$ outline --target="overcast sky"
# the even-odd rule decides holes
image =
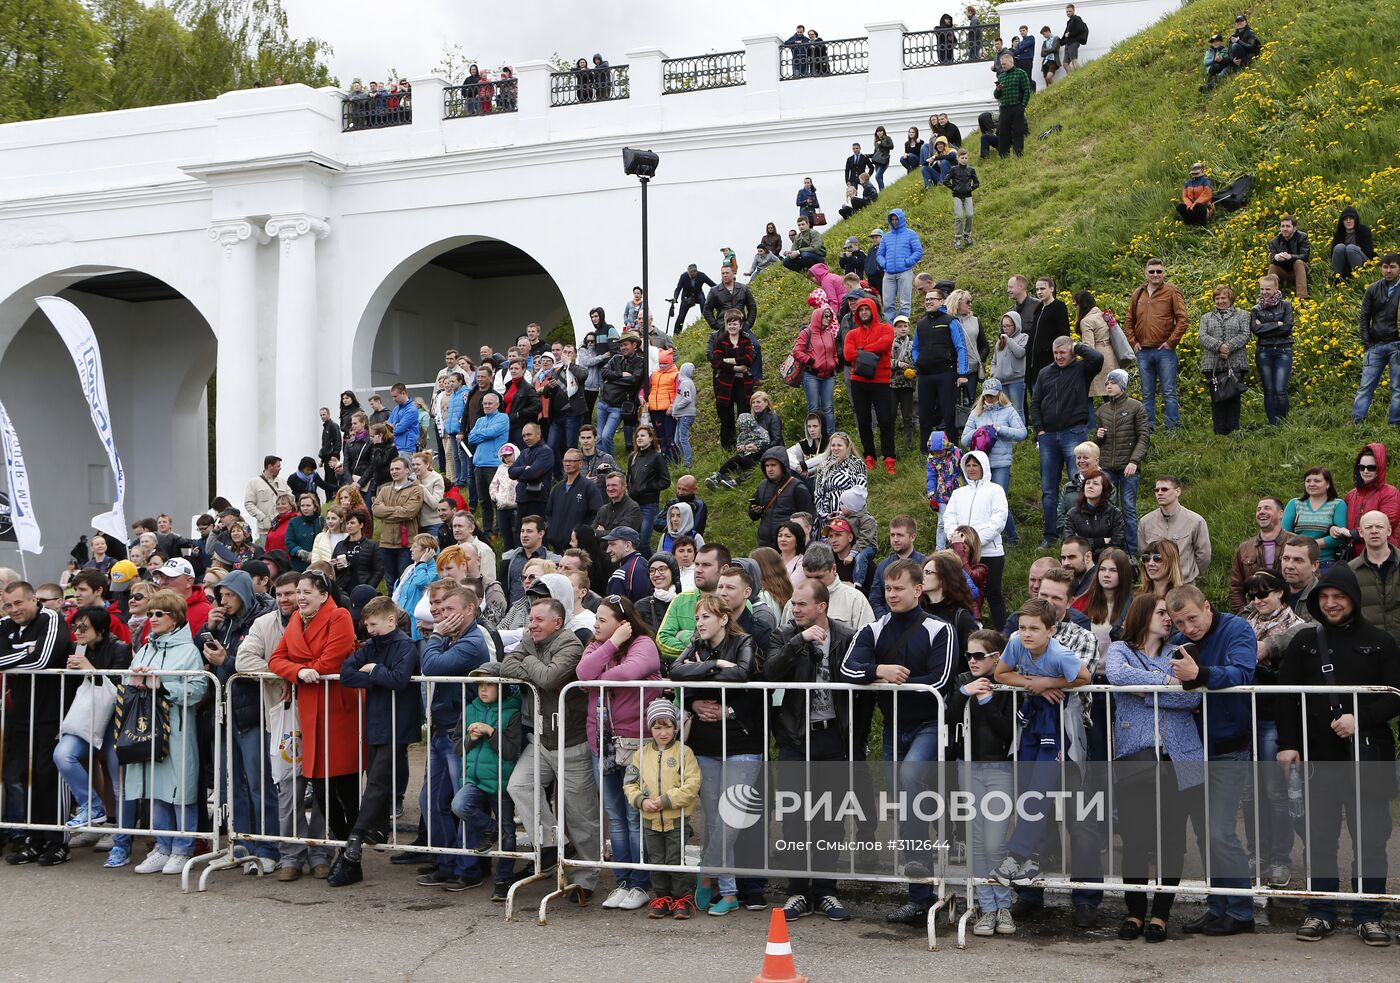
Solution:
[[[331,67],[344,85],[357,76],[367,80],[383,77],[391,66],[404,77],[427,75],[438,64],[444,44],[455,43],[485,68],[560,55],[571,61],[600,52],[611,62],[622,63],[626,49],[657,46],[672,58],[742,48],[742,36],[772,34],[787,38],[798,21],[830,38],[865,35],[864,23],[902,19],[910,31],[932,28],[945,9],[961,21],[962,0],[932,7],[909,0],[887,0],[873,7],[842,0],[781,1],[762,4],[753,19],[740,16],[745,6],[727,3],[713,9],[734,16],[714,17],[700,4],[618,2],[614,0],[563,3],[558,0],[527,0],[518,7],[503,3],[467,4],[445,0],[391,0],[387,3],[363,4],[334,0],[283,0],[295,36],[316,35],[335,47]]]

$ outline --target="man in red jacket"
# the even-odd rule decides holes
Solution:
[[[844,355],[846,363],[851,366],[850,394],[858,425],[866,468],[871,471],[875,469],[874,440],[871,423],[872,408],[880,431],[880,448],[886,471],[895,475],[895,454],[893,398],[889,385],[891,377],[891,353],[894,337],[893,327],[879,320],[877,305],[872,299],[862,298],[853,305],[854,324],[844,341]]]
[[[187,610],[187,623],[192,637],[197,637],[205,626],[211,607],[201,585],[196,582],[193,568],[189,561],[181,557],[172,557],[152,575],[157,587],[174,590],[179,596],[186,598]]]

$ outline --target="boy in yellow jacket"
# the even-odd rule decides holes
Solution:
[[[629,803],[644,815],[643,839],[645,856],[651,864],[682,865],[685,834],[684,811],[695,807],[701,783],[701,773],[693,752],[678,740],[678,708],[668,700],[658,698],[647,704],[646,721],[652,737],[639,748],[625,774],[624,793]],[[689,919],[694,909],[693,896],[685,889],[692,877],[663,871],[651,871],[651,882],[657,896],[650,904],[649,918],[663,918],[669,913],[677,920]]]

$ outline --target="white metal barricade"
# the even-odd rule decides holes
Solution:
[[[311,738],[300,731],[300,701],[312,697],[327,706],[340,675],[323,675],[316,683],[291,683],[272,673],[235,673],[227,682],[225,754],[222,778],[228,808],[225,818],[228,850],[200,879],[199,890],[206,890],[209,872],[253,864],[256,874],[264,873],[252,857],[239,853],[266,844],[306,851],[344,849],[346,837],[336,836],[321,808],[334,804],[337,780],[354,776],[357,807],[368,784],[364,700],[356,697],[355,765],[342,775],[301,776],[301,753]],[[457,677],[416,675],[411,684],[422,687],[424,710],[421,741],[427,750],[421,797],[427,844],[402,841],[391,810],[384,816],[383,838],[373,834],[365,844],[379,849],[422,853],[425,864],[444,857],[532,864],[535,874],[513,879],[507,894],[506,919],[512,919],[517,889],[539,878],[541,832],[527,829],[528,849],[502,846],[515,840],[514,811],[504,778],[508,764],[498,755],[493,810],[496,829],[486,837],[494,846],[451,846],[442,841],[461,838],[462,823],[433,803],[434,795],[446,794],[448,803],[460,789],[471,740],[466,740],[468,700],[464,699],[456,722],[444,731],[432,721],[431,701],[435,687],[496,683],[499,687],[534,688],[523,680],[487,676]],[[262,822],[237,822],[232,805],[240,795],[234,784],[241,773],[247,782],[249,799],[263,801]],[[333,749],[340,750],[327,713],[321,712],[316,746],[327,759]],[[391,800],[398,795],[404,764],[392,748],[388,778]],[[270,832],[266,823],[269,784],[279,799],[279,826]],[[263,747],[256,778],[248,775],[248,762],[239,747]],[[303,795],[307,788],[317,803],[309,817]],[[391,704],[391,734],[398,731],[397,705]],[[538,730],[538,698],[534,699],[534,725]],[[336,686],[347,693],[365,692],[360,688]],[[539,789],[535,789],[535,815],[539,816]],[[258,732],[256,740],[247,739],[254,725]]]
[[[157,677],[172,730],[166,754],[158,755],[158,741],[150,741],[150,761],[117,764],[115,719],[122,713],[122,691],[141,686],[128,670],[53,669],[37,670],[12,669],[0,674],[8,689],[11,678],[23,675],[31,680],[28,696],[9,709],[0,699],[0,729],[7,741],[22,740],[26,746],[18,753],[7,745],[4,760],[27,766],[21,802],[13,802],[9,783],[17,778],[8,769],[0,790],[0,826],[12,831],[190,839],[210,842],[210,852],[188,855],[180,868],[182,890],[186,890],[193,867],[220,855],[221,793],[215,782],[212,802],[199,797],[201,756],[220,760],[222,697],[218,679],[204,670],[151,670],[138,678]],[[66,710],[60,721],[35,721],[36,687],[46,680],[57,689],[58,705]],[[176,768],[175,787],[195,790],[196,800],[170,804],[155,794],[154,780],[170,768]],[[128,798],[128,770],[140,767],[143,788],[135,798]],[[204,713],[213,718],[211,745],[203,748],[198,720]],[[97,804],[110,822],[95,823],[90,809]],[[156,821],[157,806],[174,820],[165,826]],[[105,773],[108,782],[104,790],[94,778]],[[101,792],[111,795],[113,809],[108,809]],[[74,812],[74,804],[85,802],[90,808]],[[61,754],[68,772],[66,779],[58,762]]]
[[[1261,780],[1265,768],[1282,768],[1277,762],[1258,759],[1259,697],[1299,696],[1303,701],[1324,697],[1340,698],[1343,708],[1357,716],[1359,698],[1365,695],[1387,694],[1400,697],[1400,691],[1386,686],[1243,686],[1210,690],[1163,686],[1122,686],[1101,684],[1078,687],[1064,692],[1103,699],[1103,715],[1095,723],[1105,727],[1106,760],[1088,762],[1103,769],[1106,801],[1105,838],[1109,863],[1101,881],[1078,879],[1072,876],[1037,878],[1031,886],[1038,889],[1089,890],[1120,893],[1127,891],[1303,900],[1370,901],[1387,904],[1400,903],[1400,891],[1392,890],[1380,894],[1361,891],[1320,891],[1309,888],[1274,887],[1265,882],[1261,810],[1267,808]],[[1249,762],[1239,762],[1241,775],[1252,789],[1253,808],[1245,818],[1247,834],[1252,832],[1256,848],[1248,887],[1234,887],[1212,884],[1212,843],[1209,834],[1197,836],[1205,845],[1202,877],[1170,885],[1162,884],[1160,865],[1145,884],[1127,884],[1114,873],[1113,829],[1117,820],[1113,774],[1115,755],[1114,699],[1129,695],[1152,697],[1156,747],[1164,747],[1160,731],[1162,707],[1159,698],[1164,695],[1180,696],[1185,691],[1202,696],[1200,708],[1203,747],[1210,748],[1210,709],[1212,697],[1235,695],[1248,698],[1250,705]],[[1319,764],[1347,767],[1347,762],[1310,762],[1304,749],[1298,771],[1301,787],[1304,857],[1303,883],[1307,886],[1313,875],[1311,822],[1313,769]],[[991,877],[969,870],[966,876],[950,876],[950,881],[965,886],[967,909],[958,923],[957,948],[967,946],[967,922],[975,912],[975,886],[997,883]],[[989,763],[973,760],[971,738],[973,700],[968,701],[960,724],[964,738],[964,766]],[[1360,743],[1352,740],[1355,799],[1349,806],[1359,815],[1363,789]],[[1160,781],[1157,775],[1156,856],[1161,857],[1162,823]],[[1204,779],[1202,826],[1210,830],[1210,781]],[[1363,835],[1353,845],[1358,885],[1366,875],[1361,862]],[[1011,693],[1014,707],[1027,695],[1024,689],[996,685],[993,690]],[[1019,783],[1018,740],[1013,739],[1012,754],[1013,775]],[[1307,749],[1309,724],[1306,711],[1302,716],[1302,743]],[[1061,735],[1065,732],[1066,703],[1058,704]],[[1203,774],[1211,767],[1209,760],[1201,761]],[[1368,765],[1385,766],[1385,761],[1369,760]],[[1062,850],[1068,835],[1061,825]],[[1065,780],[1065,765],[1061,760],[1061,781]],[[1353,826],[1364,834],[1359,819]],[[1387,767],[1398,767],[1393,759]]]
[[[595,797],[589,802],[568,802],[564,792],[565,750],[576,745],[586,723],[582,720],[560,719],[558,748],[559,802],[555,832],[559,849],[557,888],[540,902],[539,924],[546,924],[548,903],[580,887],[568,882],[569,869],[661,871],[688,875],[722,873],[743,877],[826,878],[890,884],[928,884],[936,899],[928,915],[929,948],[936,948],[935,924],[954,897],[944,890],[947,851],[938,849],[923,850],[923,846],[935,847],[943,838],[944,823],[941,811],[937,820],[938,836],[915,845],[935,858],[923,874],[895,870],[887,874],[860,872],[860,851],[847,850],[841,870],[813,867],[811,849],[803,866],[786,866],[773,862],[773,852],[766,847],[762,865],[719,867],[684,861],[680,866],[637,861],[622,862],[604,857],[600,834],[598,856],[565,856],[564,846],[569,814],[582,814],[585,822],[602,824],[605,814],[602,789],[596,767],[594,774]],[[773,715],[779,712],[774,700],[802,699],[805,703],[802,719],[809,721],[814,694],[825,690],[846,705],[848,722],[856,720],[858,697],[890,696],[894,708],[883,724],[896,735],[900,728],[900,700],[918,695],[936,700],[937,756],[927,762],[938,774],[938,795],[941,802],[943,750],[946,745],[945,704],[937,687],[925,684],[875,684],[770,682],[758,680],[740,683],[663,680],[575,681],[561,689],[559,704],[562,709],[571,690],[602,691],[629,689],[671,694],[682,707],[699,693],[712,694],[726,720],[731,716],[730,698],[733,693],[763,693],[761,774],[771,759]],[[845,734],[846,794],[857,795],[869,750],[857,746],[854,730],[848,726]],[[881,837],[871,841],[876,851],[901,853],[899,833],[893,838]],[[806,775],[811,776],[811,728],[805,736]],[[645,741],[645,703],[643,699],[640,734],[616,735]],[[766,775],[762,776],[764,788],[757,791],[761,803],[772,801]],[[899,771],[898,741],[888,765]],[[727,757],[727,731],[722,739],[723,757]],[[813,820],[809,814],[805,824],[810,833]],[[644,820],[639,812],[636,819],[640,828]],[[716,821],[706,814],[707,827]]]

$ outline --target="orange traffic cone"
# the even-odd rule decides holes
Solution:
[[[753,983],[808,983],[808,977],[797,975],[793,959],[785,917],[782,910],[776,908],[772,911],[763,967],[760,975],[754,978]]]

